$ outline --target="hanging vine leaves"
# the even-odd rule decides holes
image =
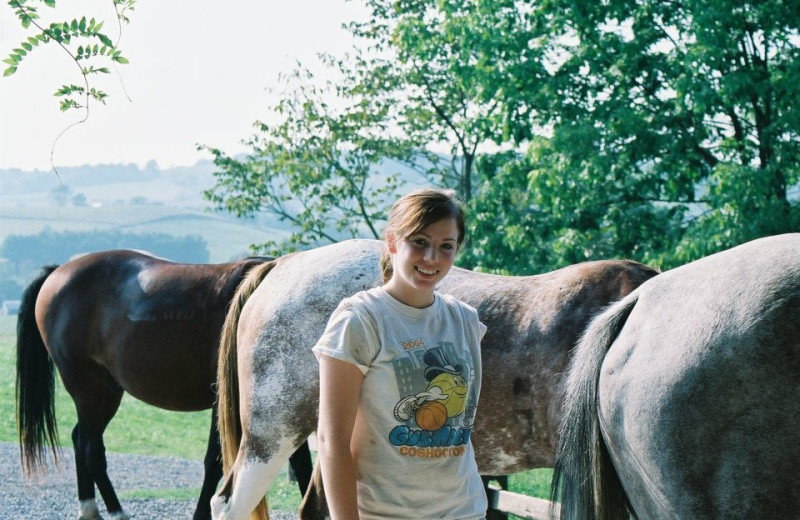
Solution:
[[[104,22],[84,16],[67,21],[43,23],[40,11],[41,7],[56,9],[56,0],[9,0],[8,4],[13,10],[23,29],[34,32],[22,41],[2,62],[7,64],[2,76],[7,77],[15,74],[24,60],[28,58],[34,49],[47,45],[56,45],[62,49],[77,66],[83,81],[83,86],[70,85],[59,88],[54,95],[60,98],[60,107],[62,111],[80,108],[88,108],[90,101],[105,103],[107,93],[91,85],[90,77],[99,74],[110,74],[110,69],[106,66],[102,66],[103,62],[110,63],[128,64],[127,60],[109,35],[103,31]],[[135,0],[113,0],[113,5],[121,28],[121,23],[129,23],[127,13],[134,8]]]

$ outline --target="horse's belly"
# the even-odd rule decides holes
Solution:
[[[168,371],[160,371],[161,376],[155,377],[146,381],[135,380],[129,376],[119,376],[118,380],[125,391],[137,399],[156,407],[173,411],[197,411],[211,408],[214,401],[214,395],[209,384],[200,384],[200,380],[207,382],[209,378],[199,378],[194,382],[185,380],[186,374],[177,375]]]
[[[160,408],[177,411],[195,411],[210,408],[214,401],[213,385],[217,374],[212,351],[216,348],[206,339],[187,334],[180,338],[173,334],[167,334],[170,329],[164,325],[162,334],[146,337],[137,336],[118,343],[126,346],[115,350],[105,364],[122,389],[141,401]]]

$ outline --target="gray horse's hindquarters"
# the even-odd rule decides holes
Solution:
[[[453,268],[439,288],[476,308],[488,331],[482,342],[483,384],[473,440],[480,470],[488,474],[502,474],[551,465],[555,450],[555,427],[561,404],[561,378],[570,352],[590,317],[658,272],[635,262],[605,261],[580,264],[537,276],[515,277],[484,274]],[[259,486],[268,484],[292,449],[311,433],[316,426],[318,399],[318,365],[310,349],[323,332],[329,316],[342,299],[379,283],[378,260],[382,242],[354,240],[282,257],[242,305],[237,327],[238,376],[242,406],[230,409],[242,412],[241,422],[245,433],[241,443],[231,437],[239,451],[227,484],[214,499],[219,517],[244,518],[263,494]],[[237,479],[250,487],[233,485]],[[235,424],[236,416],[222,419]]]
[[[800,235],[785,235],[756,241],[667,272],[640,287],[638,301],[603,361],[598,387],[599,418],[603,436],[632,507],[641,519],[681,518],[706,519],[796,518],[800,509],[800,495],[795,482],[800,461],[800,257]]]

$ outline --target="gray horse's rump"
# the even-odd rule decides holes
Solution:
[[[597,383],[598,418],[602,436],[627,497],[638,519],[713,519],[796,518],[800,509],[800,495],[794,478],[800,462],[800,256],[800,234],[790,234],[758,240],[669,271],[644,284],[628,298],[636,303],[602,362]],[[576,355],[591,356],[590,350],[606,347],[596,340],[603,333],[592,324]],[[612,314],[625,306],[625,301],[608,312]],[[601,315],[597,323],[609,318]]]

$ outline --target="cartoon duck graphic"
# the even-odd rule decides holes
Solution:
[[[468,389],[467,381],[463,376],[463,367],[459,365],[454,365],[450,363],[442,347],[435,347],[425,352],[423,360],[426,364],[424,376],[428,383],[426,390],[415,395],[406,396],[397,403],[394,410],[394,415],[397,420],[405,422],[414,417],[418,426],[425,430],[434,431],[444,426],[448,419],[455,417],[463,413],[465,409]]]

